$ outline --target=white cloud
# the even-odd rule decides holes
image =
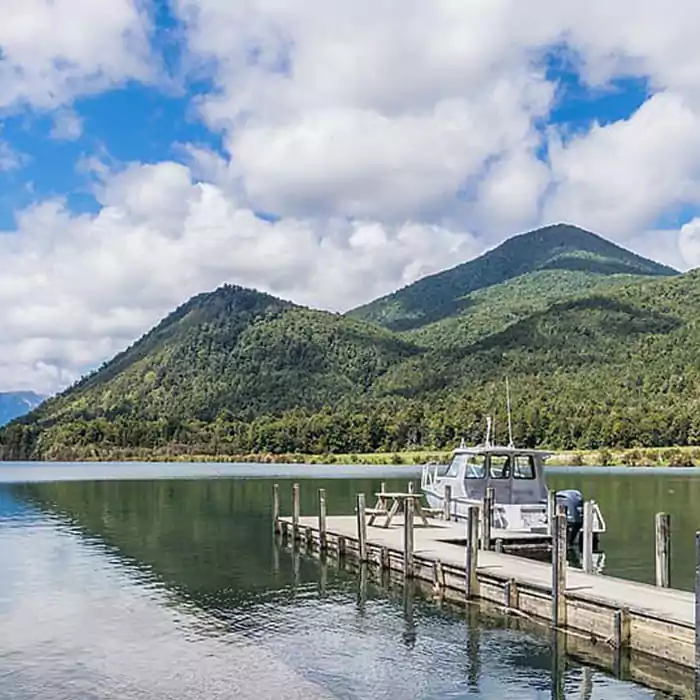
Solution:
[[[0,266],[9,272],[0,282],[0,386],[53,388],[121,348],[188,296],[229,280],[325,308],[344,309],[474,255],[512,233],[561,219],[587,226],[639,252],[681,267],[700,264],[695,221],[678,231],[656,230],[665,213],[700,204],[700,63],[693,34],[700,21],[700,5],[679,0],[671,13],[661,0],[575,3],[550,0],[475,0],[471,2],[402,0],[280,2],[269,0],[174,0],[173,5],[184,22],[193,68],[211,68],[216,90],[196,100],[200,113],[212,128],[221,130],[227,157],[184,143],[186,166],[169,162],[112,173],[106,164],[87,157],[81,166],[98,180],[99,213],[77,216],[60,201],[44,201],[20,213],[17,230],[0,236]],[[81,128],[69,106],[75,95],[99,91],[128,79],[148,80],[154,77],[148,44],[149,21],[136,0],[30,0],[19,5],[0,0],[0,74],[0,109],[27,103],[57,111],[55,137],[76,138]],[[629,118],[567,137],[557,125],[541,131],[554,104],[556,86],[547,81],[541,59],[554,44],[568,46],[586,81],[603,88],[616,76],[646,77],[655,93]],[[265,211],[283,217],[276,224],[259,220],[252,211]],[[546,165],[536,158],[545,146],[550,156]]]
[[[216,185],[193,181],[188,167],[169,162],[153,166],[135,166],[108,178],[99,192],[102,208],[96,215],[72,215],[61,201],[46,201],[19,214],[17,231],[0,234],[0,266],[5,271],[0,281],[0,385],[7,389],[29,386],[44,392],[55,389],[121,349],[189,296],[227,282],[251,286],[306,304],[340,311],[478,253],[480,245],[467,233],[451,232],[434,225],[412,224],[389,225],[371,221],[287,219],[273,224],[259,219],[250,210],[239,206]]]
[[[72,141],[78,139],[83,133],[83,121],[75,111],[68,109],[61,109],[54,114],[54,124],[51,131],[51,137],[60,140]]]
[[[68,103],[77,95],[98,92],[130,78],[144,80],[151,77],[148,38],[149,21],[137,0],[21,0],[0,0],[0,109],[13,108],[24,104],[49,109]]]
[[[225,182],[252,207],[285,216],[358,216],[390,221],[413,219],[443,223],[463,221],[495,241],[511,230],[564,218],[590,225],[619,240],[654,227],[656,218],[670,205],[696,201],[700,151],[696,148],[700,113],[700,61],[693,51],[693,29],[700,20],[700,7],[686,0],[676,3],[672,14],[660,0],[587,3],[585,10],[575,3],[541,0],[525,4],[515,0],[408,2],[364,0],[349,4],[316,0],[295,4],[256,0],[179,0],[174,4],[186,24],[190,49],[197,59],[213,62],[217,91],[200,99],[200,110],[211,126],[222,130],[231,159]],[[546,81],[541,58],[556,45],[566,45],[579,64],[584,80],[602,88],[618,76],[636,75],[648,79],[656,92],[631,119],[591,130],[563,143],[555,126],[542,136],[534,126],[551,109],[555,86]],[[549,170],[532,155],[546,140],[552,160]]]

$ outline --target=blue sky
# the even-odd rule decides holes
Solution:
[[[576,223],[640,253],[682,269],[700,266],[700,64],[693,49],[700,9],[682,0],[671,15],[661,1],[608,3],[593,0],[585,13],[552,0],[464,4],[358,0],[353,4],[203,0],[60,0],[16,5],[0,26],[0,264],[6,272],[0,287],[0,390],[57,390],[122,349],[190,295],[235,282],[316,307],[342,311],[483,252],[514,233],[561,220]]]

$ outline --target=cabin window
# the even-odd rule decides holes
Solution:
[[[445,475],[445,477],[450,478],[454,478],[458,477],[460,469],[466,460],[466,455],[456,455],[453,459],[448,470]]]
[[[492,455],[490,459],[490,479],[510,479],[511,465],[510,457],[506,455]]]
[[[467,466],[465,476],[466,479],[480,479],[484,478],[486,470],[485,469],[485,456],[481,455],[467,455]]]
[[[536,478],[534,460],[531,455],[515,455],[514,476],[515,479],[526,479],[533,480]]]

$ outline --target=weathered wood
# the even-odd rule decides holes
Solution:
[[[583,519],[582,540],[582,548],[583,570],[587,573],[593,573],[594,568],[593,563],[593,507],[594,505],[592,501],[584,501]]]
[[[660,587],[666,588],[670,587],[671,573],[671,534],[670,515],[666,513],[657,513],[655,519],[655,559],[656,585]]]
[[[445,575],[443,566],[441,561],[435,560],[433,566],[433,586],[436,591],[442,591],[445,586]]]
[[[300,503],[300,493],[299,484],[295,483],[292,487],[292,520],[293,538],[297,539],[299,535]]]
[[[562,506],[558,506],[553,522],[552,549],[552,627],[557,628],[566,626],[566,599],[565,595],[566,581],[567,528],[566,509]]]
[[[345,557],[347,552],[347,547],[346,538],[343,536],[338,536],[337,541],[337,548],[338,558],[340,559]]]
[[[312,528],[308,527],[306,528],[305,529],[305,540],[306,546],[309,550],[313,548],[313,532]]]
[[[547,495],[547,509],[546,513],[547,523],[547,534],[552,536],[553,532],[553,526],[554,518],[556,514],[556,492],[553,490],[548,490]]]
[[[326,494],[325,489],[318,489],[318,505],[319,509],[318,518],[319,540],[319,547],[321,551],[325,551],[327,546],[327,529],[326,518],[327,514],[326,509]]]
[[[408,493],[414,493],[415,486],[413,481],[409,481],[408,486]]]
[[[477,569],[478,561],[479,519],[479,511],[478,506],[468,506],[467,510],[466,533],[466,552],[465,575],[465,595],[468,600],[478,595]]]
[[[452,494],[452,488],[450,484],[445,485],[443,506],[444,508],[443,517],[445,521],[449,521],[451,518]]]
[[[518,609],[518,587],[515,579],[511,579],[505,584],[504,601],[504,605],[506,609],[506,612],[516,610]]]
[[[487,487],[482,507],[481,540],[481,549],[486,550],[491,550],[491,534],[493,519],[493,509],[495,497],[495,493],[493,487]]]
[[[560,626],[573,633],[569,640],[596,640],[602,653],[624,671],[630,662],[630,652],[617,654],[614,647],[628,639],[628,651],[656,657],[658,663],[671,662],[682,665],[691,676],[696,662],[696,632],[695,628],[696,598],[692,592],[658,588],[609,576],[585,574],[582,570],[569,568],[566,574],[565,616]],[[552,623],[552,568],[550,564],[488,551],[478,553],[478,568],[469,593],[473,599],[512,609],[517,606],[519,620],[533,619]],[[446,584],[439,597],[446,604],[463,602],[467,596],[466,584],[465,547],[454,543],[465,540],[465,526],[461,523],[439,521],[429,528],[416,528],[414,537],[413,580],[432,590],[439,569],[434,562],[440,561]],[[368,533],[367,546],[373,561],[390,557],[395,567],[403,559],[402,542],[404,527],[396,525],[389,529],[373,528]],[[347,548],[348,563],[358,558],[355,514],[346,516],[328,517],[329,546],[336,545],[340,554]],[[317,518],[313,516],[301,518],[300,527],[312,529],[315,538],[313,554],[319,557]],[[292,517],[280,517],[281,526],[291,529]],[[700,532],[698,532],[698,578],[700,582]],[[565,535],[565,511],[559,519],[564,519],[558,532]],[[391,578],[386,568],[382,578],[390,585]],[[478,542],[478,531],[471,541]],[[478,528],[478,512],[474,520]],[[470,611],[479,606],[469,605]]]
[[[405,503],[404,532],[404,578],[412,578],[414,573],[414,503],[412,498],[408,498]]]
[[[386,487],[385,482],[382,481],[380,485],[380,493],[382,493],[382,494],[386,492]]]
[[[499,553],[503,553],[504,549],[504,545],[503,540],[502,538],[499,538],[495,540],[495,551]]]
[[[280,512],[279,491],[279,487],[276,482],[273,486],[272,522],[273,532],[276,534],[280,532],[280,525],[279,520]]]
[[[380,567],[383,569],[390,569],[390,557],[389,548],[386,546],[382,546],[380,550]]]
[[[359,554],[360,561],[367,561],[367,524],[365,510],[365,493],[358,493],[356,499],[357,505],[356,509],[357,517],[357,531]]]
[[[630,636],[630,626],[629,611],[626,609],[622,609],[614,611],[613,620],[613,638],[612,640],[614,648],[619,649],[629,646]]]

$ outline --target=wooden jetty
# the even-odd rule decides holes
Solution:
[[[549,627],[570,655],[578,650],[580,659],[611,669],[628,678],[682,697],[700,698],[700,638],[697,622],[700,617],[700,532],[696,536],[697,565],[695,593],[669,588],[670,528],[667,516],[657,518],[657,586],[577,570],[566,563],[566,515],[560,508],[551,522],[551,564],[493,550],[495,542],[508,536],[490,528],[487,509],[469,508],[467,523],[447,521],[442,513],[430,512],[426,520],[414,518],[417,494],[395,494],[403,497],[403,514],[394,516],[387,528],[380,520],[386,512],[366,507],[364,494],[358,494],[354,515],[330,516],[326,513],[325,491],[319,490],[317,515],[301,516],[299,506],[299,486],[293,485],[292,516],[281,517],[279,493],[275,484],[273,496],[273,528],[285,544],[304,548],[310,554],[352,563],[366,573],[411,581],[450,605],[474,604],[498,607],[503,614]]]

